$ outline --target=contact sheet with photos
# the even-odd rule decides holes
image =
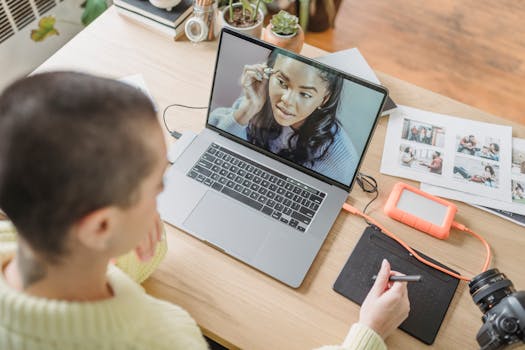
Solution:
[[[381,173],[408,178],[430,184],[510,203],[512,199],[511,194],[511,177],[510,173],[511,161],[512,127],[474,121],[421,110],[405,106],[399,106],[398,110],[390,116],[381,165]]]
[[[462,201],[474,205],[486,207],[516,214],[525,215],[525,139],[513,138],[512,145],[512,157],[511,166],[504,171],[510,173],[510,179],[511,183],[510,192],[511,202],[497,200],[477,195],[470,194],[437,186],[422,183],[420,187],[423,191],[439,196]]]

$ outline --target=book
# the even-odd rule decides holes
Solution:
[[[147,0],[114,0],[113,3],[120,10],[126,10],[129,12],[120,12],[127,15],[130,12],[171,28],[177,28],[193,13],[193,0],[183,0],[169,11],[156,7]]]
[[[376,84],[382,85],[374,72],[360,52],[358,48],[352,48],[350,49],[344,50],[332,53],[322,57],[316,58],[318,61],[350,74],[366,80]],[[381,113],[382,116],[387,115],[394,111],[398,107],[389,95]]]
[[[166,25],[156,21],[137,13],[121,7],[115,5],[117,11],[120,15],[137,23],[153,29],[171,36],[177,41],[185,32],[185,23],[192,17],[191,14],[186,17],[182,23],[175,27]]]

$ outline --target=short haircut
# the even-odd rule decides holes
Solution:
[[[19,80],[7,88],[0,97],[0,206],[12,221],[25,241],[37,252],[52,260],[65,254],[65,237],[75,222],[95,210],[112,205],[125,208],[135,202],[138,188],[145,177],[152,173],[156,158],[152,147],[145,142],[145,132],[150,131],[157,121],[153,105],[149,99],[136,88],[113,80],[72,72],[55,72],[36,75]]]

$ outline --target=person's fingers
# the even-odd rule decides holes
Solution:
[[[389,281],[390,271],[390,266],[389,262],[385,259],[383,259],[380,270],[379,271],[376,278],[375,282],[370,291],[371,294],[377,295],[381,295],[384,291],[387,286]]]

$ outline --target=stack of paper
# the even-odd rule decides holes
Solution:
[[[381,166],[381,172],[420,181],[422,190],[431,194],[462,201],[471,204],[485,207],[499,215],[509,217],[518,222],[524,218],[525,212],[525,140],[512,138],[512,127],[480,122],[424,111],[400,105],[397,111],[390,116]]]

